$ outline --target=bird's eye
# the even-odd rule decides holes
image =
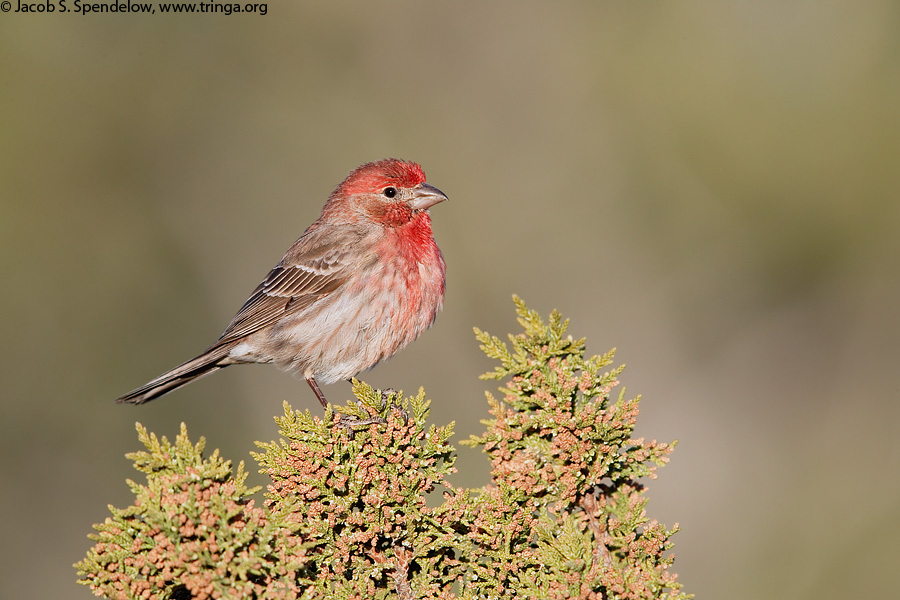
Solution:
[[[387,198],[391,198],[395,197],[397,193],[397,189],[393,187],[388,187],[383,190],[384,197],[385,195]]]

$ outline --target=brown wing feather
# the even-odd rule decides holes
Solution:
[[[301,237],[281,262],[272,269],[264,281],[259,285],[233,319],[215,345],[223,344],[243,337],[275,323],[283,316],[303,309],[340,287],[346,280],[350,273],[345,260],[348,246],[338,247],[333,245],[321,246],[304,252],[297,246],[305,240]]]

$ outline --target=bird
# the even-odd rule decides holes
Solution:
[[[423,169],[415,162],[391,158],[364,164],[351,171],[329,196],[318,219],[311,224],[251,294],[217,340],[200,354],[117,399],[116,403],[143,404],[226,367],[237,364],[271,363],[286,371],[302,375],[323,407],[328,403],[319,386],[349,379],[397,353],[432,325],[444,302],[446,263],[433,235],[429,208],[448,199],[442,191],[427,183]]]

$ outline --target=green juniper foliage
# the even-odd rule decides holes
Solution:
[[[640,398],[609,397],[624,367],[611,368],[613,354],[584,358],[584,341],[566,336],[567,323],[554,310],[547,323],[514,297],[523,333],[510,337],[510,344],[475,329],[483,351],[500,365],[484,377],[505,380],[501,399],[487,393],[490,415],[484,434],[462,442],[485,450],[492,463],[492,483],[469,491],[448,483],[457,452],[449,443],[454,424],[438,427],[427,423],[429,402],[422,390],[415,396],[379,391],[354,381],[355,403],[329,408],[323,418],[285,406],[284,416],[276,418],[281,439],[258,445],[261,451],[253,455],[268,480],[263,506],[256,508],[241,463],[235,472],[217,453],[203,457],[204,441],[191,445],[184,424],[173,445],[137,426],[145,450],[128,455],[146,476],[146,485],[129,482],[137,500],[123,511],[110,506],[111,516],[89,537],[96,543],[77,567],[82,582],[98,596],[126,599],[286,598],[554,598],[689,599],[669,569],[672,530],[646,518],[643,479],[653,477],[675,445],[632,438]]]
[[[127,481],[137,499],[133,505],[123,510],[109,506],[111,514],[103,524],[95,525],[96,533],[90,536],[96,543],[76,568],[97,595],[113,598],[154,598],[251,597],[265,591],[265,574],[278,548],[277,538],[280,532],[268,522],[264,511],[256,507],[250,496],[260,488],[249,489],[243,484],[246,477],[242,462],[233,475],[231,463],[220,458],[217,451],[207,458],[203,457],[204,441],[191,445],[184,423],[173,445],[164,437],[161,441],[138,423],[139,438],[147,450],[128,454],[136,469],[146,474],[147,485]]]

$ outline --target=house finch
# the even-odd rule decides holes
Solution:
[[[424,173],[419,164],[393,159],[364,164],[351,172],[329,197],[320,216],[289,249],[237,313],[218,340],[203,353],[116,400],[120,403],[142,404],[229,365],[248,363],[272,363],[286,370],[301,373],[323,406],[327,402],[316,381],[326,384],[350,378],[398,352],[432,324],[442,306],[445,283],[445,262],[433,236],[428,208],[447,199],[441,191],[425,182]]]

